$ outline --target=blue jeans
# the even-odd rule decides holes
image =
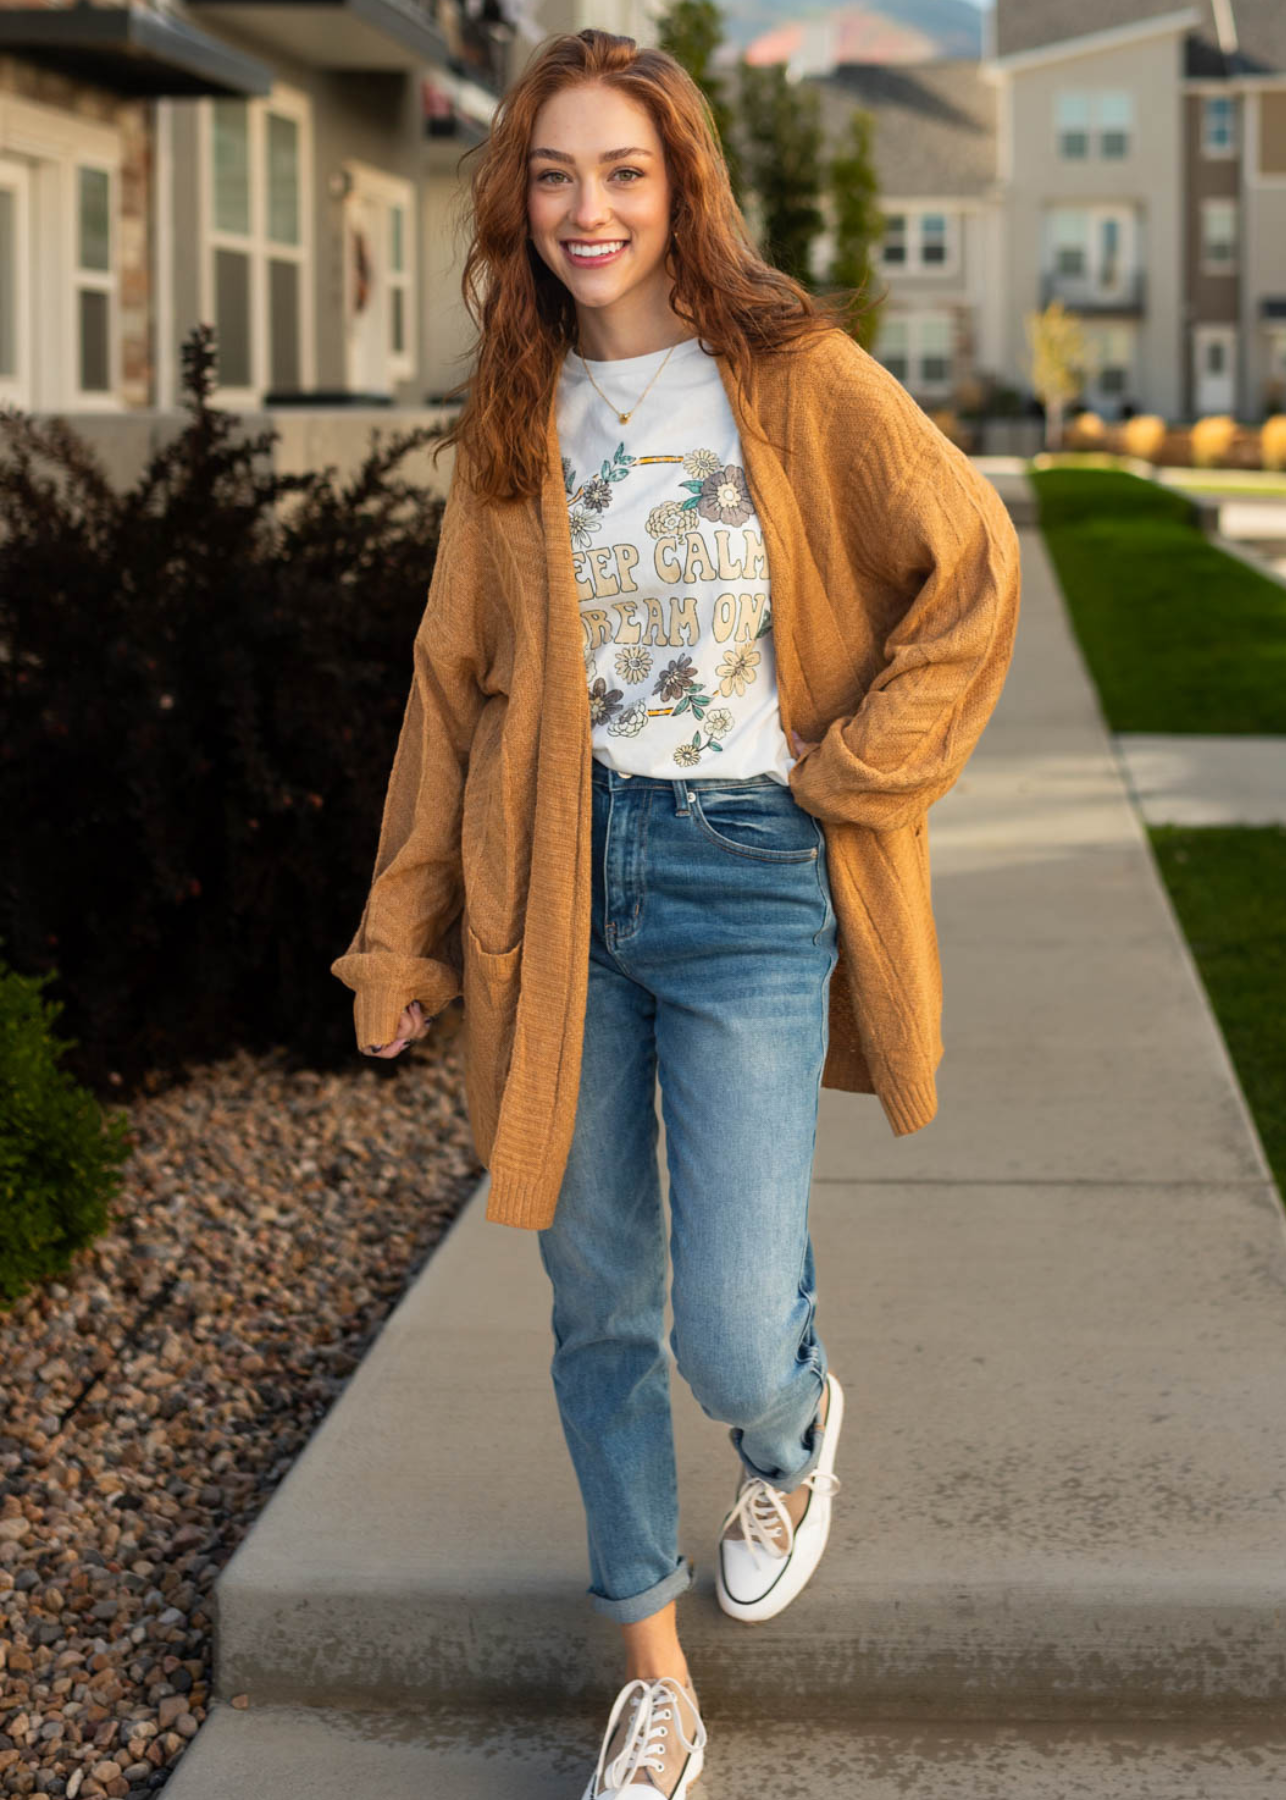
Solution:
[[[659,1071],[669,1170],[674,1360],[706,1415],[723,1422],[745,1469],[790,1492],[814,1469],[821,1451],[816,1422],[828,1361],[814,1322],[817,1289],[808,1214],[819,1095],[827,1046],[829,985],[838,953],[822,826],[769,774],[745,779],[624,777],[593,761],[593,895],[589,982],[576,1124],[554,1221],[535,1235],[553,1290],[551,1371],[564,1432],[586,1509],[592,1606],[623,1624],[649,1617],[691,1586],[696,1569],[677,1547],[678,1502],[664,1315],[667,1263],[654,1095]]]

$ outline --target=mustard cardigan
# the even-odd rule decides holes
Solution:
[[[878,361],[837,327],[816,340],[758,356],[744,396],[722,356],[718,364],[740,432],[748,483],[766,543],[782,728],[819,743],[789,771],[795,800],[823,823],[839,935],[823,1086],[877,1095],[895,1136],[913,1133],[936,1115],[942,988],[931,896],[926,811],[958,778],[999,697],[1013,650],[1021,590],[1018,536],[997,491]],[[470,491],[457,453],[424,614],[415,638],[413,678],[387,792],[370,894],[351,946],[330,968],[353,991],[358,1046],[391,1041],[403,1008],[416,998],[433,1015],[462,993],[466,1100],[476,1151],[491,1174],[486,1219],[532,1230],[551,1224],[575,1126],[588,978],[591,893],[591,737],[577,587],[552,394],[540,496],[484,505]]]

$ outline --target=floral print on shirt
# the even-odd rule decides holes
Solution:
[[[615,650],[613,676],[633,687],[657,673],[650,695],[662,703],[650,708],[645,694],[626,702],[625,691],[599,672],[596,652],[587,640],[584,648],[591,726],[605,725],[611,736],[636,737],[653,717],[690,713],[698,727],[690,741],[677,744],[672,757],[679,767],[695,767],[707,752],[717,753],[736,719],[730,707],[713,705],[715,698],[743,697],[759,673],[760,652],[744,642],[727,647],[707,683],[685,652],[656,669],[652,648],[628,644]],[[649,512],[645,528],[654,540],[692,531],[693,515],[724,527],[743,526],[755,513],[743,467],[725,463],[712,450],[698,449],[682,455],[630,456],[621,442],[596,473],[579,484],[568,457],[561,457],[573,547],[587,547],[601,528],[612,502],[614,485],[627,479],[634,466],[662,463],[680,463],[688,476],[678,484],[687,497],[663,500]],[[772,628],[770,603],[755,634],[756,641]]]

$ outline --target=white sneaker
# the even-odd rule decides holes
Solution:
[[[618,1795],[630,1800],[641,1800],[648,1795],[684,1800],[702,1770],[707,1736],[694,1690],[670,1677],[629,1680],[618,1693],[607,1726],[595,1771],[581,1800],[609,1800]]]
[[[763,1478],[743,1474],[736,1501],[723,1520],[716,1564],[716,1593],[721,1608],[731,1616],[752,1623],[773,1617],[794,1600],[815,1571],[829,1536],[833,1495],[842,1484],[832,1471],[843,1414],[843,1392],[836,1377],[828,1370],[826,1380],[828,1397],[821,1452],[816,1467],[800,1485],[810,1490],[804,1513],[796,1525],[786,1507],[786,1495]]]

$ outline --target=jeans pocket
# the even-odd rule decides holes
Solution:
[[[789,789],[775,783],[758,783],[741,788],[721,784],[702,791],[696,784],[688,787],[692,816],[704,835],[726,852],[746,859],[779,863],[810,863],[818,859],[821,841],[821,825],[795,801]]]

